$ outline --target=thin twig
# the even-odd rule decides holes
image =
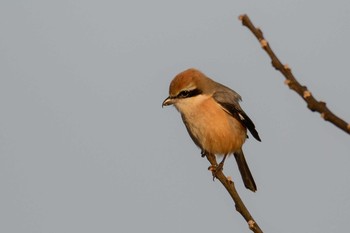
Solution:
[[[238,16],[239,18],[244,26],[245,26],[253,33],[260,43],[262,48],[264,49],[271,59],[272,66],[283,74],[286,79],[285,82],[289,87],[291,89],[298,93],[305,101],[307,103],[307,107],[312,111],[316,111],[320,113],[323,119],[330,122],[350,135],[350,124],[346,122],[337,116],[328,109],[325,102],[319,101],[316,100],[306,86],[302,86],[296,79],[292,73],[290,67],[287,65],[283,65],[272,50],[269,44],[263,35],[262,31],[258,28],[255,27],[249,18],[246,14]]]
[[[230,180],[226,177],[222,171],[223,170],[218,170],[213,173],[217,179],[221,182],[229,193],[233,200],[235,204],[236,210],[241,214],[248,224],[249,228],[255,233],[261,233],[263,232],[255,221],[246,207],[243,202],[238,193],[232,180]],[[218,165],[216,160],[215,155],[207,153],[206,156],[209,162],[211,163],[212,167],[217,167]]]

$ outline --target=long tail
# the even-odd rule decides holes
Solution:
[[[257,191],[257,188],[254,180],[247,163],[244,156],[242,149],[239,151],[234,153],[235,158],[240,172],[245,186],[248,189],[254,192]]]

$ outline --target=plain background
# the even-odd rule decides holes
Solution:
[[[350,121],[349,89],[350,19],[350,1],[298,1],[294,0],[256,1],[162,1],[158,0],[140,1],[89,1],[76,0],[46,1],[42,0],[22,1],[1,0],[0,8],[0,232],[12,233],[115,232],[249,232],[245,221],[235,210],[233,203],[220,183],[212,181],[208,161],[200,157],[200,150],[192,143],[175,108],[161,108],[161,104],[168,94],[168,85],[176,74],[190,67],[196,67],[211,77],[237,91],[243,98],[242,107],[254,121],[262,139],[261,144],[250,137],[244,148],[247,159],[258,186],[258,192],[253,193],[245,189],[240,178],[233,157],[227,160],[224,174],[232,176],[244,201],[264,232],[344,232],[348,230],[350,215],[350,147],[349,136],[307,109],[303,100],[283,83],[284,78],[272,68],[269,59],[252,34],[237,20],[240,14],[247,13],[256,26],[260,26],[272,47],[283,63],[288,63],[298,80],[309,88],[317,99],[326,101],[329,108],[345,120]]]

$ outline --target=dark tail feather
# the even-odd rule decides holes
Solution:
[[[258,189],[257,188],[252,175],[249,169],[248,165],[246,161],[242,150],[238,151],[239,152],[234,153],[235,158],[240,172],[245,186],[248,189],[254,192]]]

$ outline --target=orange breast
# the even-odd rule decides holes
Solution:
[[[202,149],[215,154],[230,154],[240,149],[245,141],[247,133],[246,129],[240,122],[224,111],[220,105],[216,101],[211,98],[206,98],[195,105],[185,116],[187,127]]]

